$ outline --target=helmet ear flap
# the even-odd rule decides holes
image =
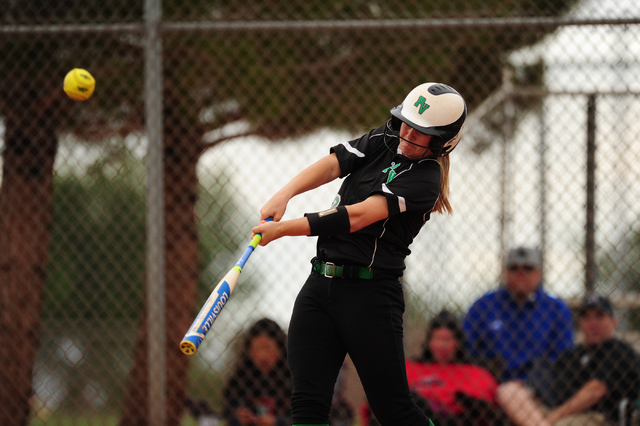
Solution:
[[[390,128],[395,131],[399,131],[402,123],[402,119],[401,121],[398,117],[392,115],[390,121]]]
[[[429,143],[429,150],[437,157],[441,156],[441,152],[443,148],[444,144],[444,140],[441,137],[432,135],[431,140]]]

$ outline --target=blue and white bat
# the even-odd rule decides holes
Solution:
[[[222,279],[214,289],[205,303],[194,321],[180,343],[180,347],[183,353],[187,355],[193,355],[197,350],[227,302],[235,287],[243,267],[261,240],[261,234],[256,234],[242,256],[235,265]],[[272,221],[270,217],[267,221]]]

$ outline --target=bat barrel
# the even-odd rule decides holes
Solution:
[[[221,281],[209,297],[180,343],[180,348],[183,353],[187,355],[191,355],[195,354],[203,340],[227,302],[238,279],[244,265],[261,240],[261,234],[256,234],[240,259]],[[267,222],[273,219],[268,217]]]
[[[231,283],[237,280],[240,273],[238,269],[234,268],[217,287],[217,289],[213,292],[205,303],[200,312],[183,338],[180,344],[181,351],[187,355],[193,355],[198,349],[201,343],[227,302],[232,292]]]

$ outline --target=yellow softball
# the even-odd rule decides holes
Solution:
[[[91,74],[87,71],[79,68],[74,68],[65,75],[63,88],[66,94],[71,98],[78,101],[83,101],[88,99],[93,94],[95,87],[95,80]]]

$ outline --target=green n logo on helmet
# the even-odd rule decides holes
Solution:
[[[400,166],[400,163],[394,164],[396,163],[391,163],[393,164],[389,167],[383,170],[382,172],[385,173],[389,172],[389,174],[386,182],[387,184],[393,180],[396,176],[397,175],[395,171],[396,168]]]
[[[421,114],[427,109],[430,107],[426,102],[426,98],[422,96],[419,96],[418,100],[415,102],[414,106],[418,107],[419,105],[419,114]]]

